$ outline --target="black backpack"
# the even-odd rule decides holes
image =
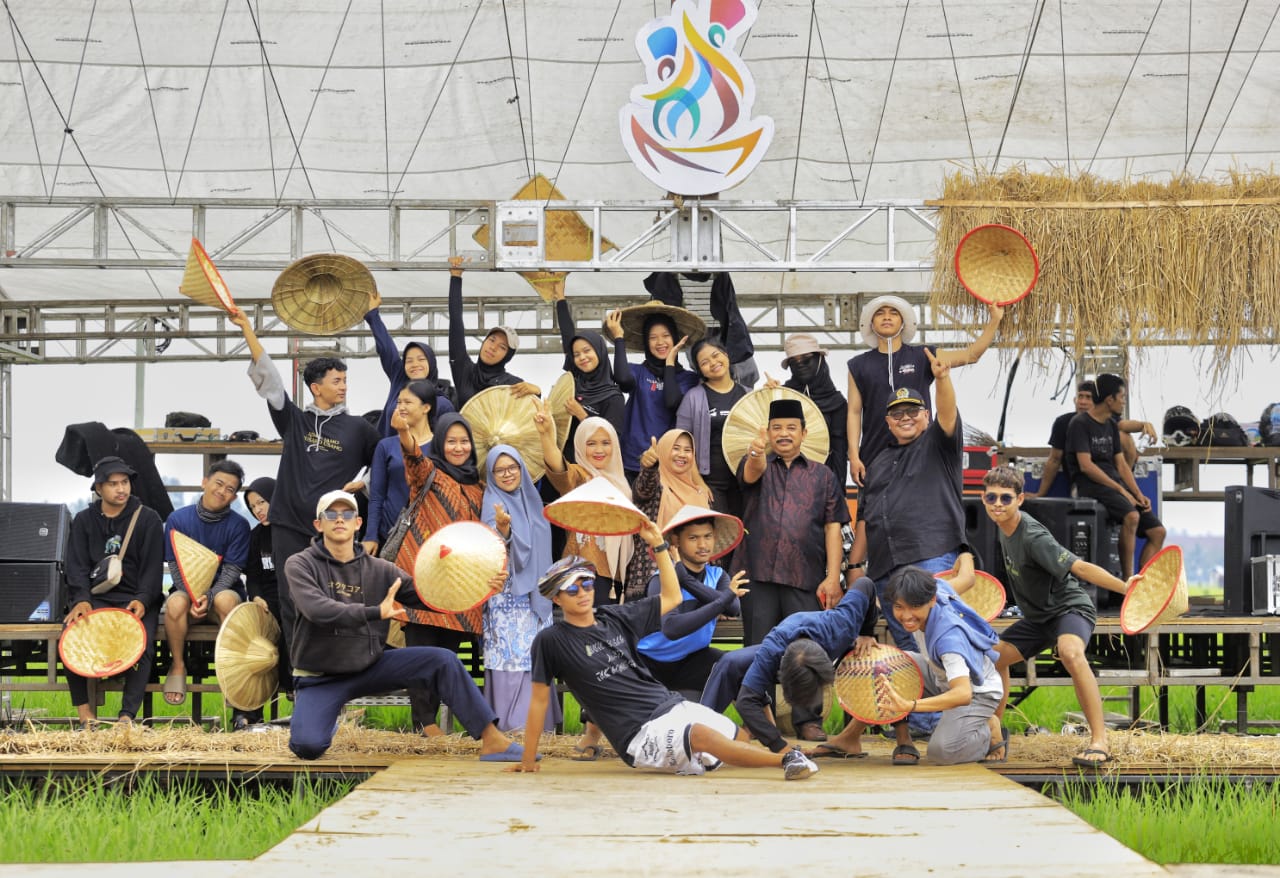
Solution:
[[[1179,405],[1169,408],[1165,413],[1163,422],[1162,435],[1166,444],[1172,446],[1186,446],[1196,444],[1201,428],[1200,422],[1188,407]]]
[[[1197,444],[1203,446],[1232,447],[1247,447],[1249,443],[1246,434],[1238,422],[1229,414],[1224,412],[1215,414],[1201,422],[1199,437]]]
[[[1258,429],[1262,444],[1268,446],[1280,446],[1280,403],[1271,403],[1263,411],[1259,421]]]

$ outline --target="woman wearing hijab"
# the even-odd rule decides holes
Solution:
[[[410,498],[399,434],[381,440],[376,447],[370,469],[370,497],[364,545],[367,552],[374,555],[383,544]],[[431,422],[434,418],[434,410],[439,401],[434,384],[425,380],[414,380],[400,390],[394,412],[409,431],[416,446],[425,454],[432,437]]]
[[[623,470],[617,433],[606,419],[590,416],[580,424],[574,439],[575,462],[568,463],[555,442],[553,416],[539,400],[534,420],[540,435],[547,476],[558,492],[563,495],[596,477],[605,477],[625,496],[631,496],[631,490]],[[617,603],[622,591],[622,581],[633,553],[633,540],[631,536],[600,537],[569,531],[567,535],[563,556],[576,555],[584,558],[596,566],[597,574],[594,595],[595,606]]]
[[[506,544],[508,578],[503,589],[484,604],[484,638],[485,696],[497,716],[496,726],[503,731],[524,726],[528,713],[532,679],[532,642],[538,631],[552,624],[552,602],[538,593],[538,579],[552,564],[550,526],[543,514],[543,504],[519,452],[509,445],[497,445],[488,452],[485,467],[487,477],[482,506],[482,521],[500,532]],[[559,719],[557,703],[556,715],[548,714],[546,731],[553,730]]]
[[[632,480],[640,471],[640,457],[650,446],[652,437],[660,436],[675,425],[676,412],[684,395],[696,385],[697,377],[678,363],[678,355],[688,339],[680,335],[673,319],[663,314],[653,314],[642,323],[646,347],[643,362],[630,364],[634,385],[626,405],[622,452],[623,467]]]
[[[449,358],[459,409],[479,391],[494,386],[510,386],[514,396],[541,396],[541,389],[506,371],[506,365],[514,356],[519,346],[519,337],[510,326],[498,326],[489,330],[482,342],[478,357],[474,362],[467,352],[462,300],[462,257],[450,257],[450,279],[448,298],[449,328]]]
[[[249,551],[244,573],[248,599],[262,598],[277,623],[282,619],[280,597],[272,548],[272,534],[268,517],[276,482],[273,477],[261,477],[251,482],[243,491],[243,503],[258,523],[250,532]],[[241,731],[263,721],[263,708],[246,712],[235,711],[233,718],[233,730]],[[282,691],[290,692],[292,688],[292,675],[287,647],[279,650],[278,670]]]
[[[433,409],[433,417],[456,410],[449,398],[450,383],[439,377],[436,354],[429,344],[413,340],[406,343],[402,351],[398,352],[380,314],[381,295],[375,290],[370,297],[370,309],[365,316],[365,322],[370,328],[382,367],[390,382],[390,389],[381,414],[375,426],[381,436],[391,438],[397,435],[391,424],[391,418],[397,407],[400,391],[410,382],[425,381],[430,383],[437,399]]]
[[[791,376],[783,385],[809,397],[821,411],[828,427],[830,439],[830,450],[826,463],[836,476],[838,484],[844,485],[847,476],[848,454],[847,436],[848,404],[844,396],[835,386],[829,370],[827,356],[829,351],[821,347],[813,334],[797,333],[787,337],[784,342],[784,358],[781,365],[790,371]]]
[[[610,422],[619,435],[624,429],[626,406],[624,394],[633,392],[636,384],[627,361],[620,310],[611,311],[605,321],[605,328],[613,340],[613,364],[604,338],[597,332],[576,329],[570,306],[565,298],[564,285],[563,281],[555,284],[552,289],[565,358],[564,370],[574,376],[574,395],[567,407],[574,419],[561,448],[570,446],[579,423],[589,417],[601,417]]]
[[[483,496],[470,426],[458,413],[450,413],[439,418],[426,457],[407,424],[397,423],[410,502],[425,490],[395,561],[411,582],[419,549],[434,532],[455,521],[480,521]],[[437,646],[457,651],[464,642],[472,641],[473,655],[482,627],[481,610],[466,613],[421,612],[416,614],[404,628],[406,646]],[[443,734],[435,720],[440,701],[431,690],[408,688],[414,727],[429,735]]]
[[[677,413],[676,426],[692,435],[698,470],[713,494],[712,509],[741,518],[743,514],[743,500],[740,486],[722,451],[722,438],[724,424],[732,407],[747,394],[748,388],[734,381],[731,375],[729,353],[717,340],[700,340],[692,349],[690,358],[703,380],[686,394]]]
[[[678,428],[665,432],[641,457],[642,468],[633,485],[633,501],[649,519],[654,521],[663,529],[684,505],[712,508],[712,494],[697,468],[692,433]],[[625,600],[633,600],[645,597],[656,566],[651,554],[642,546],[636,546],[626,572]]]

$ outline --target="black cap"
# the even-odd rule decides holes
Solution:
[[[804,409],[800,401],[795,399],[775,399],[770,404],[767,418],[771,421],[775,419],[798,419],[804,427],[805,421]]]
[[[105,482],[114,474],[124,474],[132,478],[137,475],[136,471],[119,456],[109,456],[101,459],[94,464],[93,479],[95,485]]]
[[[891,397],[886,406],[886,410],[892,409],[893,407],[901,405],[914,405],[922,407],[925,405],[923,395],[918,391],[912,388],[903,387],[896,390]]]

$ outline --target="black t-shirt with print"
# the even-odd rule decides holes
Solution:
[[[1108,476],[1119,483],[1120,478],[1115,462],[1116,455],[1121,452],[1120,435],[1116,423],[1112,418],[1100,423],[1088,413],[1079,413],[1068,424],[1064,460],[1073,484],[1084,478],[1077,459],[1078,452],[1088,452],[1093,462]]]
[[[724,425],[733,405],[746,395],[747,389],[736,382],[729,392],[723,394],[713,390],[708,386],[704,387],[708,405],[710,425],[709,439],[711,456],[708,481],[717,485],[733,485],[736,481],[734,473],[725,459],[722,450],[722,440]]]

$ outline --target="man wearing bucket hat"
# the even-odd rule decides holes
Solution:
[[[450,284],[448,294],[449,331],[448,336],[449,359],[459,410],[474,396],[482,390],[494,386],[511,386],[513,396],[541,396],[540,388],[508,372],[505,367],[520,349],[520,339],[513,327],[502,325],[490,328],[483,339],[477,359],[473,361],[467,352],[462,297],[462,257],[452,257],[450,261]]]
[[[1091,732],[1090,745],[1073,759],[1075,765],[1091,769],[1111,760],[1099,687],[1085,652],[1096,622],[1095,601],[1081,587],[1080,580],[1124,595],[1127,584],[1093,563],[1082,560],[1056,542],[1051,533],[1034,518],[1021,512],[1024,480],[1020,472],[1004,464],[985,473],[983,501],[988,516],[999,528],[998,540],[1006,559],[1007,581],[1024,616],[1004,631],[996,648],[1000,656],[997,666],[1003,682],[1003,699],[1008,698],[1010,665],[1031,659],[1050,646],[1072,678],[1076,696]],[[997,716],[1002,717],[1006,701],[1002,700]]]
[[[655,554],[661,593],[619,605],[594,606],[595,567],[580,557],[569,556],[551,567],[539,582],[539,591],[561,609],[562,619],[537,634],[533,646],[533,690],[528,713],[523,761],[509,771],[537,772],[536,752],[556,678],[561,679],[598,724],[626,765],[682,775],[700,775],[724,763],[746,767],[782,767],[785,780],[803,779],[818,769],[799,749],[770,752],[746,743],[746,733],[724,715],[687,700],[652,677],[636,650],[639,639],[662,629],[662,618],[683,603],[679,581],[666,541],[655,523],[648,520],[639,534]]]
[[[131,493],[131,481],[136,472],[121,458],[112,456],[95,462],[93,476],[94,501],[74,517],[70,528],[65,572],[70,610],[65,620],[68,625],[92,610],[106,607],[125,608],[144,623],[148,645],[154,642],[158,622],[163,573],[163,525],[158,515]],[[141,707],[152,666],[153,649],[146,649],[137,664],[126,671],[119,719],[131,722]],[[96,718],[96,706],[89,704],[86,678],[67,672],[68,689],[81,722],[89,726]],[[112,570],[111,558],[118,558],[118,572]]]
[[[926,351],[936,355],[950,367],[976,363],[991,344],[1003,315],[1003,307],[988,305],[990,317],[978,338],[960,350],[939,351],[933,346],[914,346],[909,343],[916,333],[918,319],[914,308],[899,296],[885,295],[871,300],[860,312],[860,334],[870,350],[849,359],[847,436],[850,474],[857,485],[864,484],[867,471],[875,457],[893,441],[880,416],[892,393],[901,387],[912,387],[921,392],[924,408],[931,409],[930,389],[933,379]]]
[[[784,358],[781,364],[792,376],[782,385],[809,396],[821,411],[828,426],[830,446],[826,464],[836,476],[838,484],[844,485],[848,467],[848,402],[835,386],[830,371],[828,360],[829,351],[821,346],[813,335],[806,333],[795,333],[784,339]]]
[[[337,728],[337,718],[344,704],[352,699],[413,686],[431,689],[450,705],[466,731],[480,741],[481,761],[508,762],[520,760],[523,749],[496,729],[495,716],[457,656],[449,650],[435,647],[412,647],[384,650],[389,619],[407,620],[400,603],[427,610],[413,588],[400,591],[402,572],[393,564],[366,553],[355,537],[361,523],[354,495],[336,489],[321,496],[315,506],[314,528],[319,533],[309,547],[286,562],[287,578],[298,613],[290,651],[294,673],[295,703],[290,726],[290,749],[302,759],[317,759],[327,751]]]

